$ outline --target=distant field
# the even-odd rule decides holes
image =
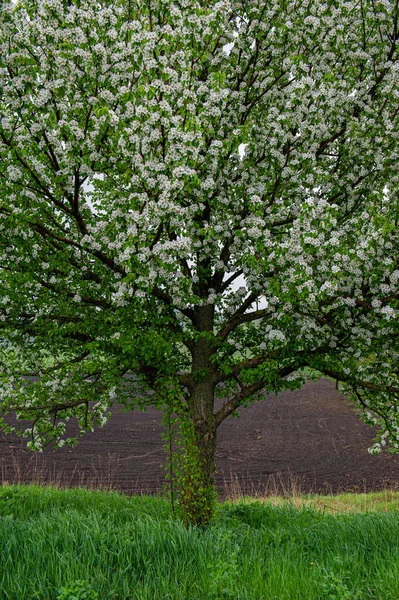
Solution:
[[[266,395],[264,400],[239,410],[240,418],[228,419],[218,428],[216,457],[217,469],[217,487],[221,498],[235,498],[246,494],[262,496],[273,494],[284,495],[288,492],[317,493],[367,492],[399,488],[399,458],[385,452],[378,456],[371,456],[366,449],[373,443],[374,434],[372,429],[360,421],[354,410],[336,389],[332,381],[324,379],[317,382],[308,382],[300,390],[281,392],[278,396]],[[28,452],[20,439],[0,433],[0,481],[11,483],[48,483],[67,487],[83,485],[87,487],[119,490],[130,494],[159,492],[162,488],[165,472],[160,466],[165,458],[162,439],[161,415],[156,409],[149,409],[144,413],[137,410],[124,412],[116,405],[110,420],[103,428],[97,427],[94,432],[86,434],[74,448],[48,449],[40,454]],[[72,419],[69,425],[73,431]]]
[[[399,494],[384,492],[368,496],[347,494],[338,498],[312,497],[277,499],[263,503],[247,499],[220,504],[217,519],[208,530],[186,529],[173,515],[167,500],[154,497],[124,497],[115,493],[91,492],[82,489],[62,490],[44,487],[2,486],[0,490],[0,587],[2,600],[331,600],[396,600],[399,596]]]

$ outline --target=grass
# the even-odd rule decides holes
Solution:
[[[399,489],[386,489],[376,492],[358,493],[345,492],[338,494],[314,494],[305,492],[299,478],[289,474],[285,481],[279,473],[274,476],[270,477],[266,488],[258,490],[254,485],[247,494],[248,485],[246,481],[242,483],[235,478],[224,481],[225,498],[232,501],[251,502],[255,499],[261,503],[271,504],[275,506],[288,506],[299,509],[310,509],[329,513],[378,512],[399,512]]]
[[[266,502],[245,499],[220,504],[216,522],[204,532],[195,528],[187,529],[172,515],[169,503],[165,499],[153,497],[125,497],[118,494],[77,489],[66,490],[35,486],[2,486],[0,490],[0,596],[2,600],[227,600],[393,600],[399,598],[399,494],[384,492],[358,496],[345,494],[335,498],[324,498],[326,504],[335,503],[331,513],[321,506],[321,497],[304,497],[302,502],[273,499]]]
[[[383,492],[355,493],[344,493],[336,495],[305,495],[292,500],[293,505],[298,508],[307,507],[329,512],[346,512],[350,513],[357,512],[392,512],[399,511],[399,492],[395,490],[384,490]],[[280,497],[272,500],[277,504],[281,504],[282,500]]]

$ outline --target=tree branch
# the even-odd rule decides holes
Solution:
[[[251,386],[242,386],[240,383],[241,391],[236,394],[225,403],[223,405],[215,414],[216,427],[217,427],[242,404],[243,400],[252,396],[265,388],[265,381],[259,381]],[[279,371],[279,375],[282,379],[297,369],[298,365],[295,365],[283,368]]]
[[[361,381],[356,381],[356,386],[357,386],[373,391],[377,392],[382,391],[386,391],[395,394],[399,394],[399,388],[394,386],[379,385],[364,381],[360,380]],[[320,369],[322,373],[338,381],[352,385],[352,381],[348,381],[348,377],[347,377],[341,372],[332,369],[324,368]]]
[[[244,323],[253,321],[264,318],[268,314],[270,314],[270,309],[266,308],[247,313],[242,314],[237,311],[233,316],[221,330],[217,333],[217,337],[221,339],[222,341],[226,339],[231,331],[232,331],[238,326]]]

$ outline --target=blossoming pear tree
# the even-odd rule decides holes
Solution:
[[[113,402],[142,407],[156,405],[189,425],[196,453],[197,477],[181,494],[194,505],[187,513],[191,522],[206,523],[212,512],[210,492],[214,489],[216,436],[219,425],[237,409],[272,392],[300,387],[311,372],[335,378],[354,397],[368,422],[381,426],[373,451],[389,441],[394,451],[399,444],[399,305],[399,11],[398,0],[219,0],[2,0],[0,24],[0,407],[30,421],[29,446],[38,451],[51,442],[65,444],[66,421],[75,416],[82,432],[105,422]]]

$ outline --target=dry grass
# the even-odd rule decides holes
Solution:
[[[34,452],[25,452],[22,459],[21,451],[25,448],[22,441],[20,447],[15,449],[13,445],[8,444],[6,455],[0,458],[0,485],[8,485],[29,484],[43,486],[49,486],[60,489],[77,488],[83,488],[91,490],[112,491],[123,492],[119,483],[119,457],[110,453],[105,457],[98,456],[92,462],[89,469],[81,469],[77,463],[73,469],[65,470],[56,465],[42,455]],[[147,489],[137,481],[131,481],[129,487],[133,495],[153,494],[153,490]]]
[[[386,488],[379,491],[367,492],[366,486],[362,493],[347,492],[338,494],[312,494],[305,490],[303,479],[290,472],[285,477],[280,473],[274,474],[268,478],[266,485],[260,486],[233,476],[224,479],[225,494],[222,499],[234,502],[249,502],[258,501],[276,506],[285,506],[290,505],[296,508],[310,508],[331,513],[395,512],[399,510],[399,489]]]

